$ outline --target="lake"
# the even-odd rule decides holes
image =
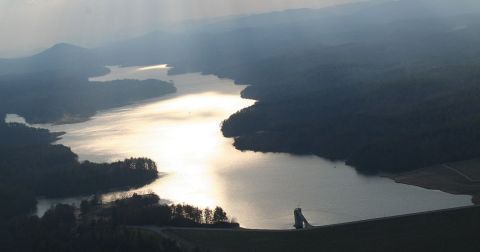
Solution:
[[[333,162],[314,156],[297,156],[286,154],[242,152],[232,147],[233,139],[224,138],[220,130],[221,122],[240,109],[252,105],[255,101],[240,98],[240,93],[244,86],[235,85],[232,80],[220,79],[215,76],[196,73],[177,75],[168,75],[169,68],[164,65],[144,67],[111,67],[111,73],[92,80],[101,81],[120,79],[157,79],[174,82],[179,92],[175,94],[116,109],[101,111],[89,121],[66,125],[34,125],[66,133],[59,143],[69,146],[78,154],[80,159],[100,162],[113,161],[130,157],[148,157],[156,161],[163,176],[153,183],[135,191],[146,192],[152,191],[168,202],[193,204],[202,207],[220,205],[245,228],[292,229],[294,208],[301,206],[307,219],[314,225],[323,225],[430,210],[471,205],[470,196],[456,196],[444,193],[396,183],[387,178],[363,176],[342,162]],[[69,199],[42,199],[39,203],[39,213],[44,212],[51,204],[61,202],[78,202],[79,198]],[[7,120],[14,121],[20,119],[10,115]]]

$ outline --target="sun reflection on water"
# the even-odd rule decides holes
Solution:
[[[223,191],[216,172],[212,167],[219,164],[219,160],[229,158],[225,154],[225,149],[231,149],[232,140],[222,137],[219,124],[230,115],[242,108],[253,104],[253,101],[240,98],[238,94],[243,87],[232,85],[225,87],[218,78],[216,82],[221,88],[216,88],[209,83],[191,80],[185,85],[185,76],[179,76],[181,83],[177,85],[178,91],[175,95],[145,104],[120,108],[105,114],[100,113],[90,121],[76,125],[58,126],[50,126],[52,130],[68,132],[60,142],[71,147],[74,151],[80,154],[80,158],[96,161],[112,161],[122,159],[126,157],[149,157],[156,161],[161,172],[166,173],[164,177],[148,186],[148,190],[152,190],[164,198],[196,205],[203,207],[213,207],[219,204],[219,197],[218,193]],[[133,69],[125,69],[124,74],[142,74],[137,79],[150,78],[152,74],[159,74],[161,79],[166,79],[167,64]],[[176,80],[176,76],[168,76],[168,79]]]

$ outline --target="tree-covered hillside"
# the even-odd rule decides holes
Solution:
[[[0,197],[3,206],[0,211],[0,222],[15,216],[33,211],[36,206],[36,198],[41,196],[48,197],[67,197],[87,195],[123,188],[138,187],[149,183],[158,178],[157,166],[152,160],[145,158],[133,158],[111,163],[98,164],[86,161],[79,162],[76,155],[68,147],[61,145],[51,145],[57,138],[59,134],[51,134],[48,130],[32,128],[19,124],[9,124],[0,122]]]

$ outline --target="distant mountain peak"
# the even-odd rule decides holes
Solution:
[[[36,55],[38,56],[43,55],[60,55],[69,54],[84,53],[89,50],[88,49],[71,44],[65,43],[58,43],[40,53]]]
[[[27,57],[0,61],[0,75],[13,74],[38,73],[45,72],[65,72],[77,74],[84,74],[86,73],[95,75],[104,72],[103,65],[89,49],[66,43],[59,43],[37,54]]]
[[[46,50],[54,50],[71,49],[85,49],[85,48],[77,46],[72,44],[66,43],[58,43],[54,45],[50,48]]]

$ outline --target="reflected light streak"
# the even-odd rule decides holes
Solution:
[[[159,64],[161,65],[156,65],[152,66],[142,67],[135,70],[139,71],[145,71],[152,70],[165,69],[169,68],[167,64]]]

